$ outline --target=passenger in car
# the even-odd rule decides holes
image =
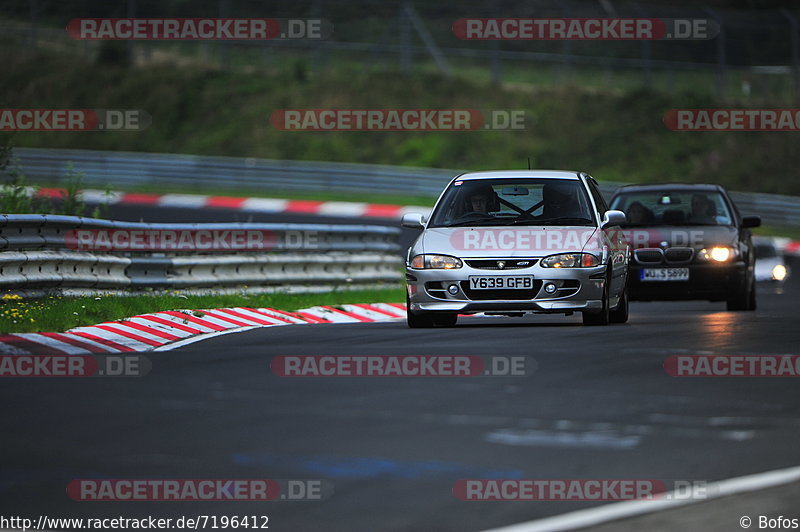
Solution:
[[[549,183],[544,186],[542,191],[544,205],[542,217],[545,219],[567,217],[585,217],[586,213],[582,209],[576,197],[577,188],[573,186],[553,183]]]
[[[641,202],[635,201],[630,205],[626,211],[627,222],[630,224],[637,225],[652,223],[654,219],[654,215],[652,211],[644,206]]]
[[[493,212],[499,209],[499,200],[497,195],[491,187],[478,188],[470,195],[465,213],[474,212],[488,214],[489,212]]]

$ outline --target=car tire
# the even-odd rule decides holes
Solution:
[[[618,306],[611,312],[609,318],[611,323],[627,323],[629,316],[629,308],[627,286],[620,298]]]
[[[752,277],[747,279],[745,286],[741,287],[732,298],[728,299],[727,302],[726,307],[728,311],[752,311],[756,309],[756,288],[754,278]]]
[[[410,310],[411,306],[409,297],[406,294],[407,322],[408,328],[432,328],[434,325],[434,319],[430,312],[426,312],[414,313]]]
[[[610,320],[609,297],[609,285],[610,287],[609,277],[607,277],[604,286],[602,304],[602,310],[598,312],[591,312],[585,311],[582,315],[583,325],[592,326],[604,326],[609,324]]]
[[[433,318],[434,324],[439,327],[452,327],[456,325],[458,317],[458,315],[454,313],[450,313],[444,314],[436,313]]]

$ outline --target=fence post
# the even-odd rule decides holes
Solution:
[[[444,55],[437,45],[432,36],[425,26],[421,18],[414,9],[410,2],[405,2],[403,8],[406,14],[406,18],[413,26],[416,32],[420,38],[442,74],[449,77],[451,73]]]

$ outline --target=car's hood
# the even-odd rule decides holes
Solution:
[[[681,226],[638,227],[624,228],[623,232],[634,249],[670,247],[692,247],[698,250],[714,246],[735,246],[737,241],[737,231],[735,227],[729,226]]]
[[[435,228],[427,229],[418,243],[421,247],[420,252],[444,254],[467,258],[490,257],[520,257],[543,256],[568,251],[580,251],[592,240],[598,228],[583,226],[568,227],[562,226],[523,226],[503,227],[473,227]]]

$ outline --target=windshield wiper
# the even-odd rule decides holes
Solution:
[[[491,223],[496,220],[488,219],[483,219],[479,220],[469,220],[461,222],[456,222],[441,226],[442,227],[447,227],[470,226],[493,226],[506,225],[501,223]]]
[[[572,223],[580,225],[583,225],[592,223],[592,220],[587,218],[581,217],[560,217],[556,218],[552,218],[541,220],[536,221],[536,223],[543,225],[567,224]]]

